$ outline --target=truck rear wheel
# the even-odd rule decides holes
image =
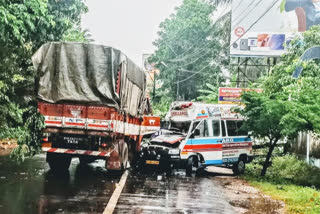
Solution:
[[[80,165],[83,166],[84,166],[93,162],[97,159],[94,158],[85,156],[83,157],[79,157]]]
[[[122,160],[122,171],[126,170],[128,166],[129,156],[128,146],[127,143],[124,143],[123,145]]]
[[[48,151],[47,156],[47,161],[51,170],[55,172],[60,172],[67,171],[69,168],[71,161],[72,158],[70,156],[62,155],[64,154],[49,153]]]

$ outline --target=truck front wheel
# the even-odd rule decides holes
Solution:
[[[71,162],[71,158],[72,157],[61,154],[51,153],[48,152],[47,155],[47,161],[51,170],[55,172],[60,172],[67,171],[69,168]]]

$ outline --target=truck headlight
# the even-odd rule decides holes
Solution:
[[[168,152],[169,155],[176,155],[180,154],[180,150],[178,149],[170,149]]]

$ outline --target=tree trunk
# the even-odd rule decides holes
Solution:
[[[270,160],[272,155],[272,153],[277,143],[278,139],[275,139],[273,143],[271,139],[270,142],[269,150],[266,157],[265,162],[263,166],[263,168],[261,172],[261,176],[265,176],[266,172],[267,172],[267,168],[268,168],[270,164]]]

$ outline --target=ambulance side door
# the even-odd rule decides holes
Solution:
[[[197,127],[198,131],[195,131],[188,148],[192,148],[193,153],[198,153],[202,155],[204,159],[205,163],[205,165],[211,165],[222,164],[222,144],[221,129],[220,120],[216,120],[206,119],[202,121],[201,122]]]

